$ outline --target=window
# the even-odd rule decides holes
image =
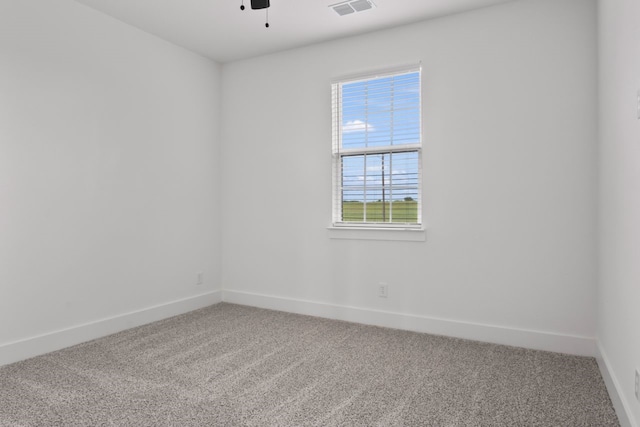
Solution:
[[[333,226],[358,226],[382,228],[413,227],[419,228],[421,224],[421,153],[422,143],[421,120],[421,69],[417,66],[410,68],[352,79],[336,81],[332,85],[333,134]]]

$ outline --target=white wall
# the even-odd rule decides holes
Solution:
[[[334,307],[356,307],[372,313],[388,312],[457,322],[461,325],[489,325],[516,345],[536,345],[516,340],[505,331],[521,332],[525,341],[539,332],[566,342],[590,342],[595,333],[596,217],[596,42],[594,1],[575,0],[525,0],[463,14],[234,63],[220,66],[68,0],[1,0],[0,11],[0,349],[21,340],[217,290],[220,276],[230,299],[248,296],[279,297],[288,309],[308,310],[302,301]],[[427,242],[391,242],[329,239],[326,228],[330,220],[330,80],[334,77],[422,60],[424,65],[425,173],[424,195]],[[375,286],[381,281],[389,283],[389,299],[378,299]],[[196,271],[205,273],[205,285],[194,287]],[[499,337],[477,334],[467,328],[473,338],[500,341]],[[217,137],[222,127],[222,149]]]
[[[228,295],[260,294],[288,299],[290,310],[299,300],[484,324],[592,339],[595,335],[596,253],[596,9],[594,0],[526,0],[506,4],[431,21],[228,64],[223,68],[223,226],[222,284]],[[392,242],[328,239],[327,231],[331,216],[330,81],[333,77],[422,61],[424,80],[424,215],[428,228],[427,242]],[[377,298],[376,285],[380,280],[389,283],[389,299]]]
[[[630,418],[635,418],[635,425],[640,425],[640,404],[634,396],[634,370],[640,368],[640,121],[637,117],[637,93],[640,88],[640,3],[634,0],[608,0],[599,2],[600,140],[600,210],[599,221],[600,267],[598,297],[598,340],[603,354]]]
[[[68,0],[1,0],[0,5],[0,347],[35,336],[206,293],[218,287],[220,250],[218,194],[220,67],[216,64]],[[205,285],[195,287],[197,271],[204,271]]]

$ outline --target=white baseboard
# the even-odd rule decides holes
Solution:
[[[467,322],[400,313],[366,309],[357,307],[337,305],[260,294],[223,290],[222,300],[226,302],[296,313],[359,323],[440,335],[526,348],[583,356],[595,357],[596,353],[596,338],[569,335]]]
[[[600,343],[598,341],[596,358],[602,376],[620,423],[621,427],[639,427],[638,423],[634,418],[628,402],[612,369],[609,360]]]
[[[99,320],[5,344],[0,345],[0,366],[37,356],[115,333],[127,329],[167,318],[221,302],[222,298],[221,290],[186,298]]]
[[[594,338],[567,335],[443,319],[409,314],[375,310],[266,295],[225,290],[212,292],[167,303],[115,316],[25,339],[0,345],[0,366],[61,349],[108,335],[124,330],[218,303],[222,301],[239,304],[308,315],[399,329],[447,336],[541,350],[592,357],[598,354]]]

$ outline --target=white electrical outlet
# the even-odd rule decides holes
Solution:
[[[636,369],[635,374],[635,394],[636,398],[640,403],[640,373],[638,369]]]
[[[197,274],[197,278],[196,285],[202,285],[203,283],[203,274],[202,272],[198,272]]]
[[[382,298],[387,298],[388,296],[388,286],[386,283],[382,282],[380,282],[378,286],[378,296]]]

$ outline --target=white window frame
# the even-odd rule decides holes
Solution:
[[[404,230],[413,231],[422,230],[422,183],[423,179],[422,162],[423,131],[422,126],[422,68],[421,64],[398,67],[365,74],[339,78],[331,81],[332,93],[332,225],[332,229],[346,229],[355,230],[359,229],[376,231],[393,230],[399,231]],[[342,85],[359,81],[373,80],[391,76],[414,73],[419,72],[418,84],[420,96],[419,107],[419,143],[413,144],[394,145],[358,148],[343,148],[342,133],[343,118],[342,113]],[[342,221],[342,207],[343,203],[342,194],[342,158],[351,155],[387,154],[404,152],[417,152],[418,158],[418,184],[417,223],[381,222],[352,222]],[[423,240],[421,237],[416,240]],[[381,240],[389,240],[385,238]]]

